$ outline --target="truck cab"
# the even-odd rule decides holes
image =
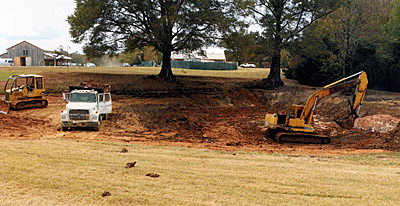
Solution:
[[[64,93],[63,96],[64,100],[68,102],[66,106],[66,110],[61,112],[61,127],[64,132],[69,128],[83,127],[92,128],[97,131],[99,130],[102,120],[107,119],[108,114],[112,113],[112,101],[110,93],[106,93],[101,89],[97,88],[77,87],[71,89],[69,93]]]

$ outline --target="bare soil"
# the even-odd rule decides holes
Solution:
[[[398,151],[400,146],[400,94],[368,90],[360,116],[352,130],[345,130],[337,126],[332,120],[347,111],[347,93],[336,94],[326,98],[316,107],[315,126],[319,133],[331,136],[332,143],[327,145],[293,144],[283,144],[277,143],[266,136],[263,116],[267,113],[283,112],[291,104],[304,104],[308,96],[314,92],[316,88],[302,86],[286,79],[286,86],[272,90],[253,89],[248,87],[252,81],[247,79],[236,79],[197,77],[178,77],[177,83],[167,83],[154,76],[75,73],[44,73],[49,104],[47,108],[12,111],[8,115],[0,114],[0,140],[18,140],[37,139],[41,137],[56,137],[82,140],[123,142],[150,145],[164,145],[228,151],[251,151],[267,153],[303,154],[314,155],[335,155]],[[83,129],[77,129],[64,132],[60,130],[60,113],[67,103],[62,100],[62,92],[67,90],[69,85],[76,85],[91,78],[96,82],[110,84],[113,97],[113,111],[108,120],[103,121],[99,132]]]

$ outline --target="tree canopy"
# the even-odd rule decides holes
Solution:
[[[229,1],[209,0],[76,0],[77,6],[73,15],[69,16],[68,21],[70,25],[70,33],[75,42],[85,42],[85,53],[92,56],[123,51],[133,51],[137,48],[148,46],[152,46],[163,55],[162,67],[159,76],[167,80],[174,80],[175,78],[172,73],[170,60],[171,56],[171,52],[184,51],[195,51],[206,45],[212,44],[219,35],[218,30],[228,25],[223,23],[228,16],[224,13],[225,4],[229,4]]]
[[[273,86],[278,86],[283,85],[280,75],[281,75],[281,59],[281,52],[283,48],[285,48],[290,41],[300,36],[303,30],[309,26],[315,21],[333,12],[337,8],[339,4],[337,0],[244,0],[244,4],[247,9],[251,11],[252,16],[256,23],[262,27],[262,34],[265,39],[265,47],[269,49],[269,54],[271,57],[271,67],[269,75],[265,80]]]
[[[321,19],[312,26],[306,29],[301,37],[294,42],[290,47],[291,59],[290,68],[284,73],[289,77],[296,79],[303,84],[317,86],[321,86],[338,79],[363,70],[367,72],[369,83],[369,88],[393,91],[400,91],[400,84],[398,80],[400,77],[400,70],[399,35],[398,31],[400,19],[400,1],[384,0],[348,0],[342,4],[340,8],[333,13]]]

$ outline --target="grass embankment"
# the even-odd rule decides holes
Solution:
[[[76,72],[99,73],[122,74],[157,75],[160,71],[161,67],[0,67],[0,81],[5,81],[10,75],[15,74],[41,74],[49,72]],[[238,70],[228,71],[206,70],[175,69],[173,69],[173,73],[178,76],[206,76],[213,77],[236,78],[245,78],[258,79],[267,77],[270,69],[260,68],[239,68]]]
[[[319,157],[278,155],[238,152],[237,153],[170,147],[153,147],[119,143],[92,142],[50,138],[43,138],[32,141],[0,141],[0,200],[0,205],[397,205],[400,201],[400,154],[382,154],[333,157]],[[124,168],[127,163],[137,161],[136,167],[128,169]],[[146,176],[147,173],[157,173],[161,177],[155,178]],[[110,192],[111,196],[101,197],[104,191]],[[119,151],[125,147],[129,150],[126,154]]]

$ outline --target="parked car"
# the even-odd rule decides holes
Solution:
[[[246,64],[242,64],[238,67],[245,68],[256,68],[256,65],[251,63],[244,63]]]
[[[122,66],[125,67],[129,67],[132,66],[128,63],[123,63]]]
[[[88,67],[95,67],[97,66],[93,63],[87,63],[83,66]]]

